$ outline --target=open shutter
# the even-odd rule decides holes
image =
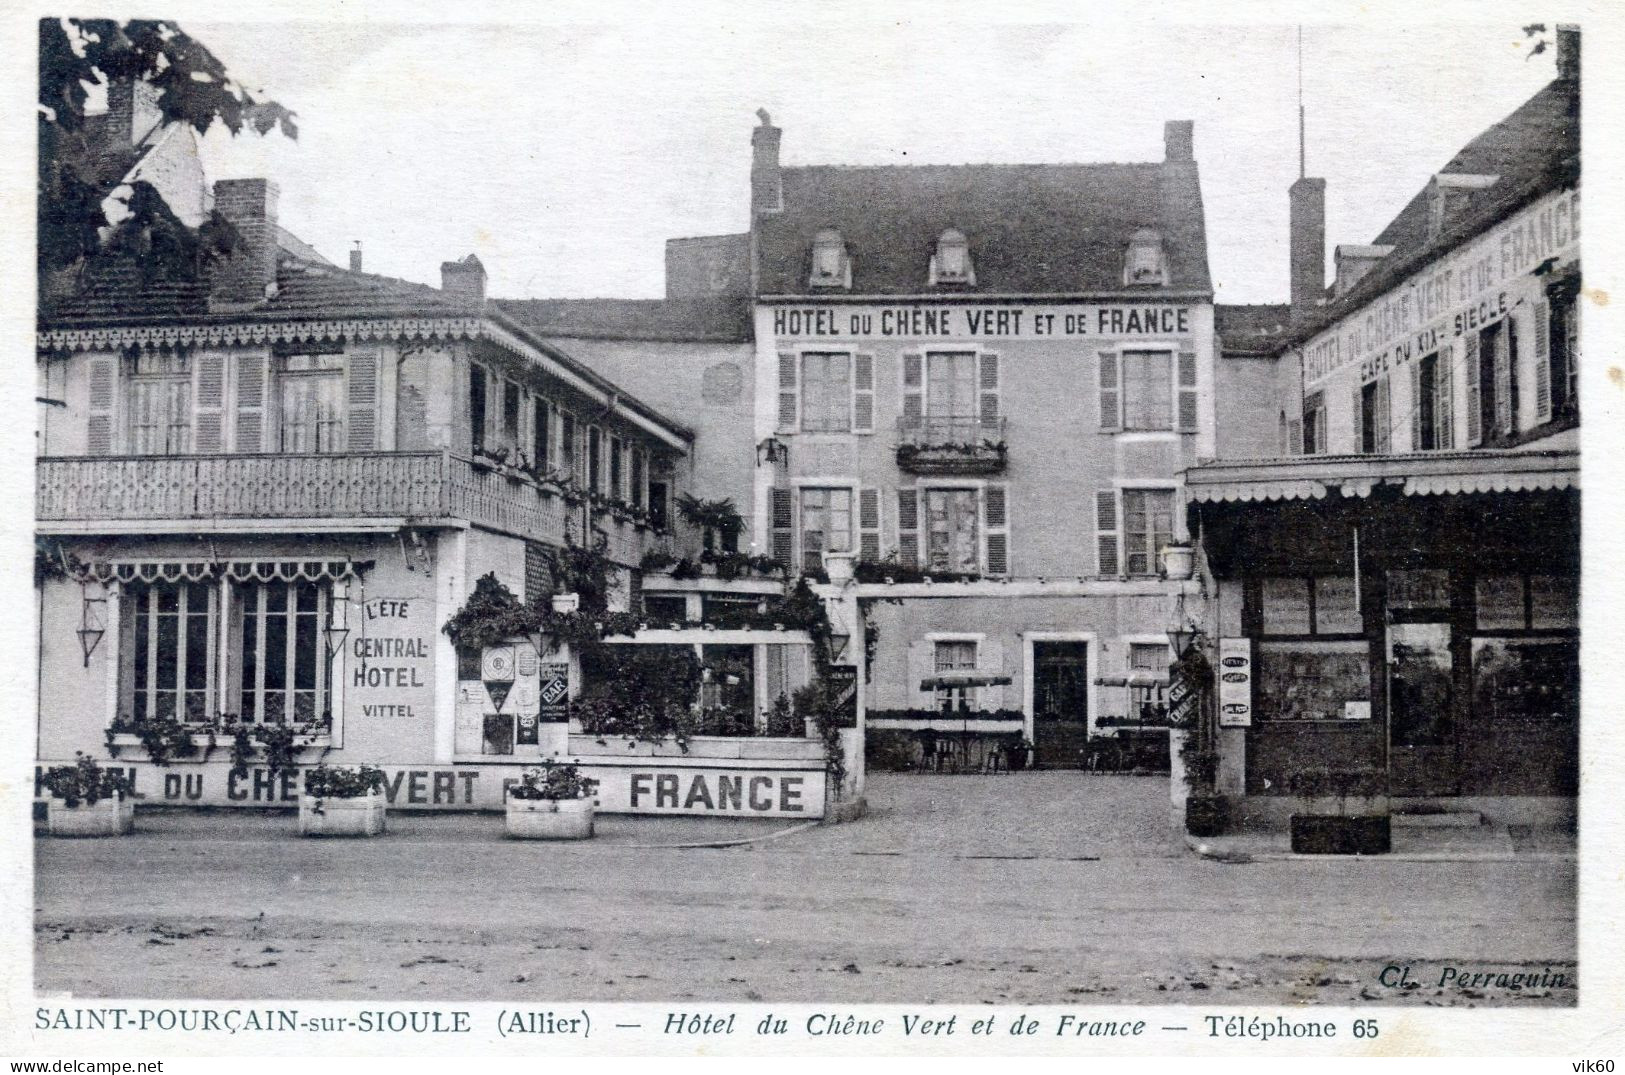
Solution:
[[[924,362],[922,353],[903,353],[902,358],[902,412],[906,428],[915,428],[923,415]]]
[[[907,654],[907,675],[906,694],[909,708],[929,709],[934,707],[935,699],[933,692],[922,690],[921,683],[936,674],[935,655],[935,642],[928,640],[919,640],[909,643]]]
[[[977,671],[992,676],[998,676],[1005,673],[1003,640],[995,638],[987,638],[979,641],[977,648]],[[1006,707],[1006,685],[994,685],[977,688],[972,691],[972,708],[982,710],[998,710]]]
[[[986,535],[985,573],[994,576],[1004,576],[1009,574],[1009,527],[1007,506],[1007,487],[1002,484],[985,486],[983,491],[984,505],[984,528]]]
[[[979,361],[979,412],[984,438],[996,439],[998,417],[1000,413],[1000,356],[995,353],[981,353]]]
[[[236,410],[234,428],[234,451],[241,453],[256,453],[266,450],[265,437],[269,372],[269,355],[263,354],[237,354],[235,365],[235,384]]]
[[[378,449],[377,432],[379,357],[377,352],[356,352],[346,356],[347,444],[349,451],[370,451]],[[492,408],[492,401],[488,392],[487,405],[488,415]],[[502,406],[502,398],[499,394],[496,405]]]
[[[1423,451],[1422,396],[1421,361],[1413,361],[1409,367],[1410,399],[1411,403],[1409,411],[1410,423],[1410,451]]]
[[[90,359],[88,367],[88,409],[86,452],[92,455],[111,455],[114,447],[115,413],[117,394],[118,359],[114,357],[98,357]]]
[[[1552,415],[1551,398],[1550,324],[1549,307],[1546,302],[1536,302],[1533,308],[1532,323],[1534,375],[1535,419],[1537,424],[1549,421]]]
[[[1376,384],[1373,422],[1375,451],[1380,454],[1387,454],[1391,449],[1391,411],[1390,378],[1384,375]]]
[[[898,538],[898,551],[900,562],[907,566],[917,566],[919,562],[919,497],[918,490],[909,488],[898,489],[898,507],[897,516]]]
[[[1115,577],[1121,574],[1119,554],[1118,511],[1117,494],[1115,490],[1105,490],[1096,492],[1097,571],[1100,576]]]
[[[1482,419],[1480,338],[1476,332],[1468,332],[1463,338],[1466,382],[1466,447],[1478,447],[1483,441]]]
[[[1177,430],[1181,432],[1193,433],[1198,430],[1197,357],[1194,352],[1180,352],[1177,356]]]
[[[866,562],[878,562],[881,558],[880,548],[881,542],[881,511],[879,490],[871,487],[861,489],[859,493],[859,558]]]
[[[1513,334],[1515,322],[1510,318],[1505,323],[1502,331],[1496,334],[1493,361],[1494,392],[1496,436],[1504,436],[1515,430],[1512,408],[1513,360]]]
[[[857,354],[854,358],[853,430],[857,433],[872,433],[874,426],[874,356],[870,354]]]
[[[1363,385],[1356,383],[1353,388],[1352,395],[1352,405],[1353,453],[1358,454],[1366,452],[1364,432]]]
[[[199,453],[217,453],[224,450],[224,419],[226,355],[220,352],[204,352],[198,356],[195,366],[193,395],[194,409],[193,423],[195,451]]]
[[[778,353],[778,381],[779,393],[778,416],[778,428],[780,432],[794,432],[797,423],[798,407],[797,356],[793,353]]]
[[[1119,361],[1116,351],[1100,351],[1099,356],[1098,384],[1099,388],[1099,428],[1103,431],[1115,431],[1120,429],[1122,424]]]
[[[1436,449],[1450,449],[1454,447],[1453,391],[1454,349],[1446,345],[1439,353],[1436,371],[1434,414],[1435,433],[1434,438]]]
[[[794,525],[793,492],[790,488],[775,487],[770,490],[770,505],[772,540],[772,557],[788,570],[793,568],[793,547]]]

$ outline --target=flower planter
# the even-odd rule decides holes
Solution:
[[[566,840],[591,838],[593,834],[595,800],[591,798],[565,799],[517,799],[510,797],[506,803],[506,832],[509,837],[520,839]]]
[[[1224,834],[1229,822],[1229,802],[1221,795],[1189,795],[1185,804],[1185,828],[1189,835],[1201,837],[1215,837]]]
[[[47,801],[47,825],[49,834],[54,837],[102,837],[128,834],[133,830],[134,812],[134,800],[127,797],[99,799],[95,804],[79,803],[71,807],[62,800],[54,798]]]
[[[306,794],[301,794],[299,808],[299,835],[304,836],[373,836],[385,832],[386,801],[382,792],[376,791],[354,798],[317,797]]]
[[[1345,815],[1295,814],[1290,817],[1291,849],[1296,854],[1324,854],[1363,855],[1388,853],[1391,849],[1391,819],[1389,815]]]
[[[1182,581],[1192,578],[1194,563],[1194,548],[1186,545],[1168,545],[1162,550],[1163,564],[1166,577],[1171,580]]]

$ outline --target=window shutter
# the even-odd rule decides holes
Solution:
[[[1436,369],[1435,403],[1434,407],[1435,425],[1435,446],[1440,449],[1450,449],[1454,447],[1453,398],[1454,348],[1447,346],[1440,351]]]
[[[1468,332],[1464,337],[1464,345],[1466,384],[1466,444],[1469,448],[1479,446],[1483,440],[1482,418],[1480,338],[1476,332]]]
[[[935,707],[935,698],[933,692],[922,690],[921,684],[936,674],[936,644],[929,640],[918,640],[909,643],[907,653],[908,681],[906,685],[906,696],[909,700],[909,708],[928,709]]]
[[[372,451],[378,449],[377,430],[379,357],[377,352],[359,352],[346,355],[347,426],[347,444],[350,451]],[[487,411],[491,410],[490,398],[488,394]]]
[[[984,435],[991,437],[996,433],[997,419],[1000,413],[1000,356],[995,353],[982,353],[979,362],[979,414],[982,421]]]
[[[1410,450],[1414,452],[1423,450],[1421,360],[1411,362],[1409,375],[1411,404],[1409,413],[1410,419]]]
[[[857,433],[872,433],[874,425],[874,356],[870,354],[856,354],[854,358],[853,430]]]
[[[1496,334],[1493,361],[1495,416],[1495,434],[1503,436],[1512,433],[1515,427],[1512,414],[1512,343],[1513,321],[1509,318],[1504,324],[1501,332]]]
[[[984,486],[983,496],[984,506],[984,529],[986,536],[985,572],[989,575],[1005,576],[1009,574],[1009,529],[1007,505],[1007,487],[1002,484]]]
[[[897,518],[899,559],[905,566],[917,566],[919,562],[919,497],[918,490],[906,488],[898,490],[898,505]]]
[[[226,356],[219,352],[205,352],[199,355],[195,365],[193,398],[194,410],[194,450],[199,453],[217,453],[225,450],[223,424]]]
[[[1356,383],[1353,388],[1352,395],[1353,447],[1353,454],[1360,454],[1366,452],[1364,432],[1363,385]]]
[[[237,354],[235,363],[236,405],[234,436],[234,451],[241,453],[256,453],[264,451],[264,428],[266,416],[266,400],[268,392],[269,358],[268,354]]]
[[[1097,571],[1100,576],[1114,577],[1120,575],[1117,494],[1115,490],[1104,490],[1096,492]]]
[[[1118,354],[1113,351],[1100,351],[1099,358],[1098,383],[1099,387],[1100,423],[1099,428],[1103,431],[1114,431],[1120,429],[1122,420],[1119,366]]]
[[[772,539],[772,557],[788,570],[793,568],[793,548],[794,526],[793,492],[790,488],[776,487],[770,489],[770,504]]]
[[[1550,420],[1552,412],[1551,399],[1550,320],[1548,304],[1544,302],[1534,303],[1532,323],[1534,370],[1535,419],[1538,424]]]
[[[859,493],[859,557],[864,562],[878,562],[881,558],[880,548],[881,540],[881,519],[880,494],[878,488],[862,488]]]
[[[780,432],[793,432],[796,428],[798,412],[797,377],[797,356],[793,353],[778,353],[778,378],[779,390],[778,427]]]
[[[114,357],[98,357],[90,360],[88,370],[88,413],[86,447],[87,454],[106,455],[113,453],[117,391],[118,359]]]
[[[905,420],[918,421],[923,415],[924,364],[923,354],[918,353],[903,353],[902,358],[902,413]]]
[[[1194,352],[1180,352],[1177,357],[1177,429],[1181,432],[1196,432],[1198,426],[1197,357]]]
[[[1303,440],[1303,427],[1302,418],[1289,420],[1287,424],[1285,454],[1289,456],[1297,456],[1303,454],[1304,447]]]
[[[1003,641],[995,638],[988,638],[980,641],[977,647],[977,671],[999,677],[1005,671]],[[1005,708],[1007,686],[1000,685],[975,688],[972,693],[974,698],[973,709],[996,710]]]
[[[1391,450],[1391,411],[1390,380],[1389,376],[1383,376],[1377,383],[1375,395],[1375,414],[1373,418],[1375,448],[1378,453],[1385,454]]]

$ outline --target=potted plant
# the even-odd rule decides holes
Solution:
[[[1300,854],[1382,854],[1391,850],[1391,821],[1385,770],[1367,769],[1310,769],[1293,774],[1287,783],[1289,792],[1309,800],[1303,813],[1294,813],[1290,819],[1292,852]],[[1335,813],[1329,812],[1328,799],[1335,800]],[[1350,813],[1350,800],[1354,800],[1354,812]]]
[[[1215,750],[1198,746],[1195,736],[1187,736],[1180,749],[1188,790],[1185,805],[1185,828],[1189,835],[1201,837],[1215,837],[1223,834],[1229,823],[1229,800],[1215,789],[1220,754]]]
[[[41,781],[51,797],[47,806],[47,826],[50,835],[64,837],[93,837],[122,835],[133,831],[134,794],[131,782],[122,772],[101,768],[93,758],[78,751],[74,765],[50,767]]]
[[[299,807],[299,832],[301,836],[374,836],[385,831],[385,778],[382,770],[374,766],[362,765],[354,768],[319,764],[306,771]]]
[[[576,763],[560,763],[545,758],[541,767],[526,770],[518,783],[508,787],[506,799],[506,832],[511,837],[525,839],[584,839],[593,836],[595,797],[599,782],[582,775]]]

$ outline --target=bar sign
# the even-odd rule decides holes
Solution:
[[[1219,646],[1219,723],[1221,727],[1250,727],[1252,723],[1252,665],[1251,640],[1246,638],[1221,638]]]

